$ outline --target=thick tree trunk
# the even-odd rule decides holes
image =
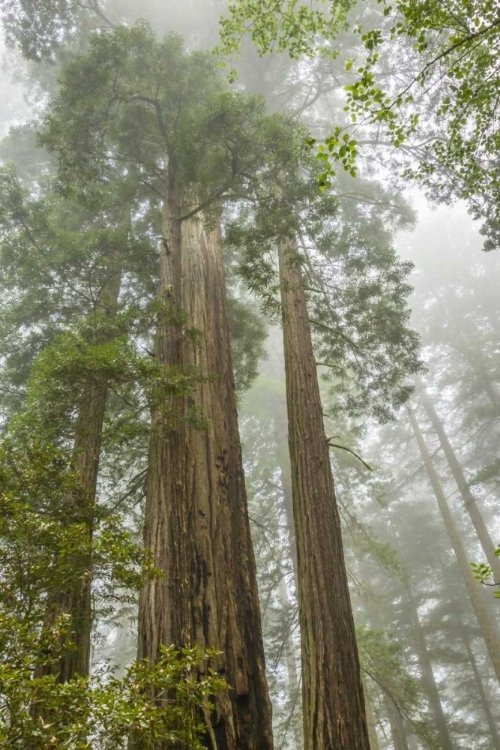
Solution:
[[[272,746],[271,711],[267,689],[254,556],[251,542],[240,447],[226,308],[224,270],[219,232],[206,232],[199,214],[181,223],[178,195],[172,174],[164,212],[164,237],[160,271],[163,320],[159,323],[156,340],[156,357],[164,367],[165,378],[182,376],[190,381],[189,392],[176,391],[176,386],[159,386],[152,418],[144,540],[163,576],[148,582],[140,596],[138,657],[156,660],[162,644],[181,646],[197,645],[222,651],[214,666],[227,678],[231,690],[216,701],[216,710],[207,725],[206,745],[221,750],[270,750]]]
[[[293,500],[298,560],[298,591],[302,649],[303,699],[305,750],[369,750],[369,743],[359,662],[343,552],[339,514],[336,503],[330,457],[323,424],[323,417],[304,288],[295,243],[285,239],[279,245],[279,259],[291,466]]]
[[[473,578],[468,558],[457,527],[450,511],[438,476],[429,453],[422,433],[412,410],[408,409],[410,421],[428,477],[434,492],[443,521],[461,573],[496,675],[500,682],[500,640],[497,635],[495,627],[486,608],[479,585]]]
[[[458,489],[467,512],[471,520],[485,555],[494,575],[496,581],[500,582],[500,559],[495,556],[495,546],[488,531],[474,496],[471,491],[462,468],[453,449],[440,419],[431,400],[421,386],[420,392],[422,404],[437,436]]]
[[[72,458],[72,469],[76,477],[76,488],[68,495],[64,517],[65,523],[81,523],[89,551],[88,555],[80,556],[74,562],[75,582],[67,587],[49,592],[44,630],[48,630],[61,615],[70,616],[69,641],[65,641],[59,658],[37,668],[36,676],[55,674],[60,682],[67,682],[76,675],[87,676],[90,670],[93,615],[91,598],[92,574],[91,547],[94,529],[96,492],[102,437],[109,383],[99,372],[90,377],[80,397],[75,425]],[[102,289],[96,304],[96,311],[111,322],[116,316],[121,280],[121,253],[119,248],[111,252],[108,278]],[[97,340],[103,340],[103,336],[99,334]],[[104,338],[110,334],[106,331]]]

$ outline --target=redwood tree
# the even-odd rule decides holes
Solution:
[[[238,193],[254,163],[255,126],[263,119],[260,103],[226,93],[218,78],[215,63],[208,54],[187,54],[176,36],[159,42],[148,28],[142,26],[94,38],[89,56],[78,58],[65,72],[60,93],[47,120],[45,142],[58,149],[60,178],[65,183],[79,164],[83,192],[88,181],[106,173],[110,163],[137,164],[137,191],[162,214],[159,271],[153,356],[158,367],[151,391],[152,420],[148,470],[145,542],[162,574],[147,585],[141,595],[139,617],[139,655],[156,661],[163,645],[212,647],[221,652],[214,662],[229,684],[228,694],[218,698],[212,716],[205,715],[207,740],[222,749],[261,750],[272,747],[270,704],[267,691],[255,570],[244,487],[231,360],[219,223],[220,201],[225,194]]]
[[[391,403],[403,401],[409,390],[403,385],[406,372],[418,369],[415,335],[407,329],[405,300],[410,288],[404,283],[409,268],[397,262],[378,218],[365,221],[366,235],[358,228],[365,206],[354,220],[344,223],[341,209],[331,196],[318,196],[310,164],[301,161],[300,148],[296,148],[298,132],[283,122],[282,140],[276,142],[274,166],[259,176],[254,203],[228,231],[228,240],[247,249],[240,269],[251,286],[263,296],[267,308],[282,312],[293,505],[298,564],[297,580],[302,647],[304,738],[306,750],[316,748],[352,750],[369,747],[361,677],[343,551],[342,538],[330,459],[330,444],[325,432],[317,369],[317,351],[321,352],[321,362],[338,371],[333,410],[347,409],[359,414],[371,410],[386,417]],[[276,245],[279,271],[279,298],[275,281]],[[313,349],[312,322],[318,342]],[[298,237],[310,252],[299,249]]]
[[[329,449],[323,425],[323,414],[304,288],[296,245],[292,239],[282,239],[279,248],[279,260],[287,397],[293,502],[298,554],[298,586],[302,647],[302,653],[305,749],[311,750],[315,748],[353,750],[370,750],[362,685],[343,551],[339,514],[336,503]]]

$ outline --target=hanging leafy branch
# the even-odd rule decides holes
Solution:
[[[286,3],[272,3],[267,0],[233,0],[221,24],[221,49],[225,54],[235,55],[244,36],[249,35],[260,54],[286,50],[295,59],[302,55],[313,57],[336,54],[335,42],[350,20],[358,39],[358,63],[353,57],[346,60],[344,75],[345,109],[353,125],[335,126],[325,142],[318,147],[317,156],[324,166],[319,185],[324,188],[331,182],[338,165],[350,172],[355,171],[357,153],[355,131],[366,128],[384,129],[394,147],[410,144],[415,136],[425,136],[417,152],[417,161],[406,170],[405,176],[416,179],[443,201],[456,197],[467,200],[474,216],[485,221],[486,249],[492,249],[498,241],[500,193],[497,155],[500,144],[496,115],[500,70],[500,16],[497,4],[489,0],[454,0],[445,4],[437,0],[377,0],[381,12],[359,23],[347,13],[354,4],[320,1],[315,11],[297,0]],[[397,60],[397,77],[394,71],[393,60]],[[309,138],[309,146],[315,146],[315,139]]]
[[[487,586],[500,587],[500,581],[496,581],[492,570],[491,566],[486,563],[478,563],[472,562],[471,567],[474,578],[480,583]],[[495,555],[500,558],[500,546],[498,546],[495,551]],[[500,598],[500,590],[496,590],[494,594],[495,598]]]

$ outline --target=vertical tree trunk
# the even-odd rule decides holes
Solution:
[[[493,666],[498,680],[500,681],[500,640],[486,608],[479,585],[473,578],[466,552],[457,527],[448,506],[440,481],[425,443],[423,435],[412,410],[408,409],[410,421],[428,477],[434,492],[442,518],[472,605]]]
[[[394,747],[394,750],[409,750],[404,722],[398,709],[394,702],[390,696],[386,696],[385,701],[387,712],[391,729],[391,734]]]
[[[370,750],[380,750],[380,747],[376,730],[377,720],[373,704],[366,686],[366,680],[363,678],[363,688],[365,700],[366,713],[368,734],[369,738],[369,744]]]
[[[90,549],[94,530],[96,491],[104,421],[109,384],[106,378],[96,371],[84,388],[77,406],[78,412],[75,425],[72,458],[72,468],[76,477],[76,487],[68,496],[65,511],[65,522],[82,524],[89,553],[74,560],[75,582],[67,587],[49,592],[44,630],[48,630],[61,615],[68,615],[70,619],[69,634],[69,643],[65,643],[59,658],[37,668],[36,676],[55,674],[60,682],[67,682],[76,675],[87,676],[90,670],[91,650],[91,637],[93,618],[91,595],[92,579],[92,562]],[[97,300],[96,311],[111,322],[116,316],[121,280],[121,248],[111,250],[109,265],[109,275]],[[98,333],[97,340],[101,341],[102,337]],[[104,337],[111,335],[106,331]]]
[[[474,677],[480,703],[486,718],[492,742],[492,750],[500,750],[500,736],[497,727],[498,726],[493,715],[488,697],[471,645],[469,636],[466,629],[461,622],[459,622],[460,636],[463,642]]]
[[[476,685],[477,697],[486,718],[492,741],[492,750],[500,750],[500,736],[497,729],[497,723],[494,719],[487,693],[484,684],[473,650],[470,634],[470,629],[460,615],[460,604],[453,596],[450,600],[451,607],[459,614],[455,617],[452,625],[453,629],[450,634],[450,637],[454,637],[458,633],[459,639],[462,641],[467,659],[472,671]],[[447,591],[451,590],[452,584],[449,578],[449,572],[442,563],[441,567],[444,586]]]
[[[281,293],[293,501],[298,560],[298,593],[301,630],[305,750],[369,750],[369,743],[359,662],[343,552],[339,514],[336,503],[329,451],[323,425],[323,417],[304,288],[295,242],[283,239],[279,247],[279,261]]]
[[[476,501],[471,491],[462,468],[450,443],[447,435],[431,400],[421,386],[420,392],[422,404],[429,419],[438,437],[449,467],[459,491],[467,512],[471,520],[486,557],[496,580],[500,582],[500,559],[495,556],[495,546],[488,531],[480,511],[477,506]]]
[[[274,417],[275,438],[276,440],[284,506],[287,528],[289,539],[295,589],[297,590],[298,584],[298,574],[297,551],[293,511],[293,499],[292,482],[289,451],[287,446],[288,438],[286,419],[286,404],[283,404],[283,410],[281,400],[279,406],[276,410]]]
[[[286,640],[284,646],[288,679],[287,690],[289,696],[291,708],[290,716],[287,725],[292,727],[294,747],[297,750],[302,749],[302,738],[303,734],[300,707],[301,701],[299,676],[297,666],[297,659],[296,648],[293,639],[292,633],[288,631],[285,636]],[[288,593],[286,583],[282,576],[279,589],[281,605],[285,608],[289,606]]]
[[[293,500],[290,461],[287,444],[286,404],[280,400],[273,416],[274,430],[283,496],[287,532],[289,540],[294,585],[295,593],[297,590],[298,569],[296,543],[293,514]],[[287,633],[286,649],[288,680],[288,691],[293,709],[293,715],[291,721],[293,727],[294,747],[300,750],[303,746],[303,725],[301,709],[302,700],[298,666],[296,658],[296,650],[291,633]],[[285,583],[283,579],[281,583],[283,588],[282,599],[288,601]]]
[[[150,581],[140,595],[138,657],[156,660],[162,644],[182,646],[198,645],[223,651],[215,665],[231,685],[227,695],[217,700],[216,710],[207,725],[206,746],[219,750],[270,750],[272,746],[271,710],[267,690],[254,556],[250,536],[238,427],[226,308],[224,270],[219,232],[206,232],[199,214],[181,223],[178,192],[172,164],[169,188],[164,208],[164,241],[160,271],[160,298],[164,313],[156,337],[156,356],[168,378],[181,376],[190,381],[189,393],[167,384],[159,387],[153,412],[148,474],[145,531],[145,544],[164,576]]]
[[[422,675],[422,682],[434,719],[442,750],[454,750],[454,748],[448,727],[435,678],[430,655],[426,645],[425,636],[419,618],[417,606],[410,582],[408,582],[405,600],[417,651],[418,659]]]

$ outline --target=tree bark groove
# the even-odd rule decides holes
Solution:
[[[279,262],[282,311],[293,501],[298,557],[298,587],[302,650],[303,700],[305,750],[369,750],[369,743],[360,669],[344,559],[339,515],[336,503],[329,451],[323,425],[323,416],[304,287],[295,242],[285,239],[279,244]]]
[[[239,436],[226,307],[224,270],[219,230],[207,231],[199,214],[181,223],[179,194],[172,176],[164,209],[164,237],[160,273],[160,298],[168,313],[158,327],[155,354],[167,375],[191,377],[189,393],[175,393],[175,387],[162,386],[153,410],[149,460],[144,540],[163,576],[147,583],[140,596],[138,657],[156,660],[162,645],[211,647],[222,651],[214,665],[231,686],[227,695],[218,698],[205,743],[211,748],[215,737],[218,750],[272,750],[271,710],[266,681],[254,555],[251,541]]]

